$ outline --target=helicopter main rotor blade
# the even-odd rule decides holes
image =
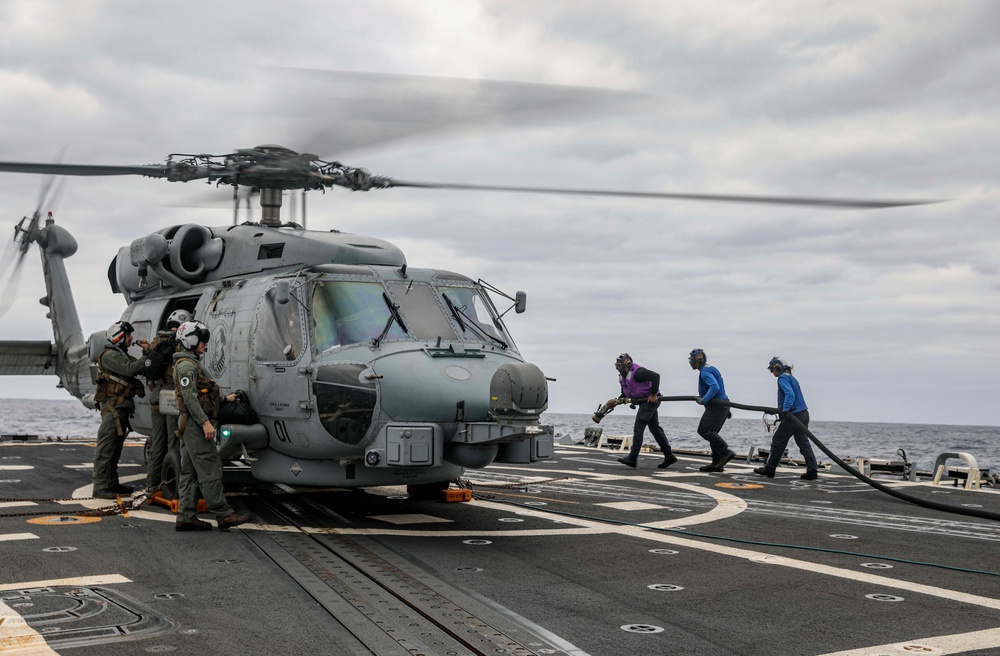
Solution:
[[[652,108],[667,99],[637,92],[590,87],[452,77],[273,67],[265,69],[267,95],[263,103],[274,115],[286,115],[293,119],[287,141],[304,147],[323,156],[335,156],[341,160],[345,154],[377,150],[409,138],[431,135],[439,136],[451,131],[521,127],[525,124],[542,124],[546,121],[565,121],[569,117],[599,117],[611,114],[620,117]],[[321,119],[323,127],[303,131],[301,126],[315,123]]]
[[[938,203],[944,200],[885,200],[845,199],[810,197],[750,195],[704,194],[574,189],[444,183],[434,183],[406,181],[387,179],[385,187],[400,187],[478,191],[491,191],[567,195],[602,196],[634,198],[663,199],[765,204],[820,207],[832,209],[878,209]]]
[[[123,166],[99,165],[84,165],[44,163],[0,162],[0,171],[9,172],[85,176],[139,175],[149,177],[168,177],[168,168],[162,165],[145,165]]]

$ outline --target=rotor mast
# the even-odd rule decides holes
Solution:
[[[283,193],[281,189],[273,188],[262,188],[260,192],[260,196],[261,216],[260,223],[265,226],[272,227],[281,227],[281,222],[280,214],[281,210]]]

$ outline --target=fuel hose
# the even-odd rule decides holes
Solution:
[[[791,421],[827,456],[840,467],[862,482],[882,492],[906,502],[930,509],[996,521],[1000,521],[1000,514],[973,508],[953,506],[919,498],[882,484],[863,474],[843,461],[814,435],[803,422],[789,412],[783,421]],[[774,407],[747,405],[727,400],[711,399],[709,405],[722,405],[738,409],[776,415],[780,413],[779,409]],[[661,402],[682,402],[689,401],[699,403],[701,398],[697,396],[659,396]],[[634,405],[646,402],[645,398],[628,399]]]

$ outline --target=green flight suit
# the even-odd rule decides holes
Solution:
[[[142,385],[134,378],[143,367],[143,361],[132,357],[121,348],[108,346],[98,358],[100,370],[132,385],[134,389],[132,394],[124,393],[101,403],[102,420],[99,428],[94,456],[94,465],[92,478],[94,491],[107,490],[119,484],[118,464],[125,439],[131,430],[130,420],[134,409],[133,394],[136,392],[142,393]]]
[[[181,438],[181,469],[178,485],[180,495],[177,523],[187,523],[197,518],[198,487],[208,509],[219,520],[233,513],[233,509],[225,499],[222,480],[222,465],[215,442],[206,438],[201,425],[207,420],[213,420],[202,407],[203,397],[207,405],[218,407],[219,391],[211,376],[202,366],[193,352],[182,350],[174,354],[174,382],[181,414],[178,422],[184,426]]]
[[[150,447],[148,451],[147,470],[147,488],[151,489],[160,485],[162,481],[162,468],[166,454],[178,445],[177,428],[177,416],[162,414],[159,409],[159,402],[161,390],[172,395],[174,391],[173,372],[173,364],[172,359],[161,380],[148,380],[147,385],[150,393],[151,434],[149,439]],[[164,330],[157,333],[149,348],[150,352],[162,341],[175,339],[175,330]]]

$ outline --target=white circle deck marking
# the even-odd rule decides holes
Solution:
[[[664,628],[653,625],[643,624],[627,624],[620,627],[622,630],[635,633],[640,633],[653,634],[663,632]]]
[[[888,594],[880,593],[875,593],[871,594],[865,595],[865,598],[868,599],[881,602],[901,602],[906,600],[902,597]]]

